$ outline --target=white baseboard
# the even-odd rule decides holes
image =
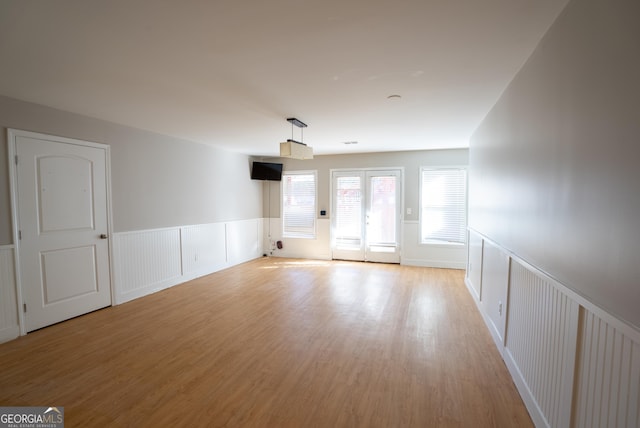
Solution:
[[[468,290],[472,296],[476,305],[479,305],[480,296],[477,291],[473,286],[473,285],[468,277],[465,277],[464,282]]]
[[[20,334],[18,308],[23,307],[19,302],[15,270],[15,247],[11,245],[0,246],[0,343],[17,338]]]
[[[550,427],[546,419],[526,381],[513,357],[508,349],[505,349],[502,354],[504,362],[508,369],[533,422],[536,427]]]
[[[464,270],[466,267],[466,262],[462,262],[442,260],[435,260],[413,259],[407,259],[401,257],[401,265],[437,268],[451,269],[455,269]]]
[[[185,282],[262,256],[262,219],[253,219],[228,222],[118,233],[114,234],[114,304],[119,304],[151,294]]]
[[[20,330],[18,325],[13,326],[9,327],[0,330],[0,343],[2,343],[18,338],[20,335]]]
[[[123,292],[117,293],[117,298],[114,304],[117,305],[161,291],[184,282],[187,280],[183,276],[179,276],[158,283],[148,284],[144,286],[128,292]]]
[[[640,426],[640,416],[637,410],[640,403],[640,331],[609,314],[548,275],[492,241],[471,230],[481,242],[471,246],[469,258],[476,261],[475,272],[499,272],[499,275],[467,275],[465,283],[507,367],[535,425],[539,427],[562,426],[583,426],[593,420],[618,420],[617,426]],[[488,312],[500,302],[506,305],[506,329],[503,341]],[[486,244],[496,247],[509,257],[509,270],[500,269],[501,258],[486,257]],[[507,295],[496,293],[503,285],[507,281]],[[472,278],[480,280],[482,284],[472,284]]]

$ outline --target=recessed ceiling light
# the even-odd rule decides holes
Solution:
[[[394,94],[387,96],[387,99],[396,100],[401,98],[401,95]]]

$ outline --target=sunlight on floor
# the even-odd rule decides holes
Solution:
[[[331,265],[331,261],[311,260],[299,260],[295,261],[291,261],[273,262],[272,265],[260,267],[259,269],[269,269],[288,268],[304,266],[306,267],[313,266],[319,266],[326,267]]]

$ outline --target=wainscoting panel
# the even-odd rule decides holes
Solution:
[[[613,316],[489,239],[470,229],[469,263],[465,282],[490,330],[494,330],[491,320],[495,297],[491,297],[488,282],[500,282],[500,276],[506,281],[507,295],[506,329],[503,343],[496,343],[536,427],[640,427],[640,331]],[[501,252],[510,258],[509,269],[495,269],[501,263],[497,255]]]
[[[114,235],[114,266],[116,290],[116,304],[124,302],[168,287],[175,284],[182,274],[181,245],[181,233],[180,228],[163,229],[118,233]]]
[[[17,338],[20,334],[17,308],[18,308],[16,293],[16,280],[15,275],[14,252],[15,250],[13,246],[0,246],[0,343]]]
[[[481,300],[481,294],[482,284],[481,280],[482,276],[483,250],[483,246],[484,242],[481,236],[469,230],[468,239],[468,255],[466,281],[469,289],[477,300]]]
[[[327,260],[331,259],[330,238],[330,219],[317,219],[316,224],[316,237],[311,239],[301,238],[282,238],[282,218],[272,218],[265,222],[264,245],[265,252],[269,255],[275,257],[298,258],[308,259]],[[281,241],[283,245],[282,249],[278,249],[276,245],[276,241]]]
[[[579,358],[578,364],[576,387],[576,400],[574,404],[574,427],[620,427],[637,428],[640,424],[639,410],[640,406],[640,341],[636,334],[630,337],[618,328],[583,307],[580,318]]]
[[[482,272],[481,276],[482,292],[480,300],[480,304],[486,322],[500,351],[504,343],[506,320],[508,305],[507,295],[508,291],[509,271],[510,258],[498,247],[489,243],[485,243],[483,247]]]
[[[401,256],[401,265],[429,267],[457,269],[465,269],[467,262],[467,249],[466,245],[449,244],[424,244],[420,243],[420,226],[418,221],[403,221],[403,227],[401,247],[402,251]]]
[[[252,219],[240,221],[227,222],[226,225],[227,261],[229,265],[236,265],[262,256],[262,248],[261,244],[262,238],[262,220]]]
[[[505,350],[505,360],[511,369],[517,384],[524,385],[530,394],[522,394],[525,401],[532,400],[544,419],[544,426],[557,427],[568,427],[570,423],[576,350],[579,305],[564,294],[550,281],[535,273],[516,261],[512,260],[510,279],[508,322]]]
[[[118,233],[114,234],[114,286],[115,304],[119,304],[243,262],[262,256],[262,219],[247,220],[183,226],[171,228]]]
[[[223,269],[227,265],[226,242],[226,232],[224,223],[213,223],[200,225],[186,226],[182,228],[182,251],[183,271],[184,275],[193,278]]]

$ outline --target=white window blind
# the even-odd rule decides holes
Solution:
[[[315,238],[316,207],[316,172],[289,172],[282,175],[282,197],[283,237],[292,237]]]
[[[466,197],[466,170],[459,168],[437,169],[429,169],[423,168],[421,172],[421,242],[426,243],[437,241],[441,241],[453,243],[464,243],[466,238],[466,214],[467,210]]]
[[[342,241],[351,242],[360,246],[360,241],[362,233],[362,200],[363,196],[362,191],[362,180],[360,176],[336,177],[336,220],[335,237],[338,242]]]

